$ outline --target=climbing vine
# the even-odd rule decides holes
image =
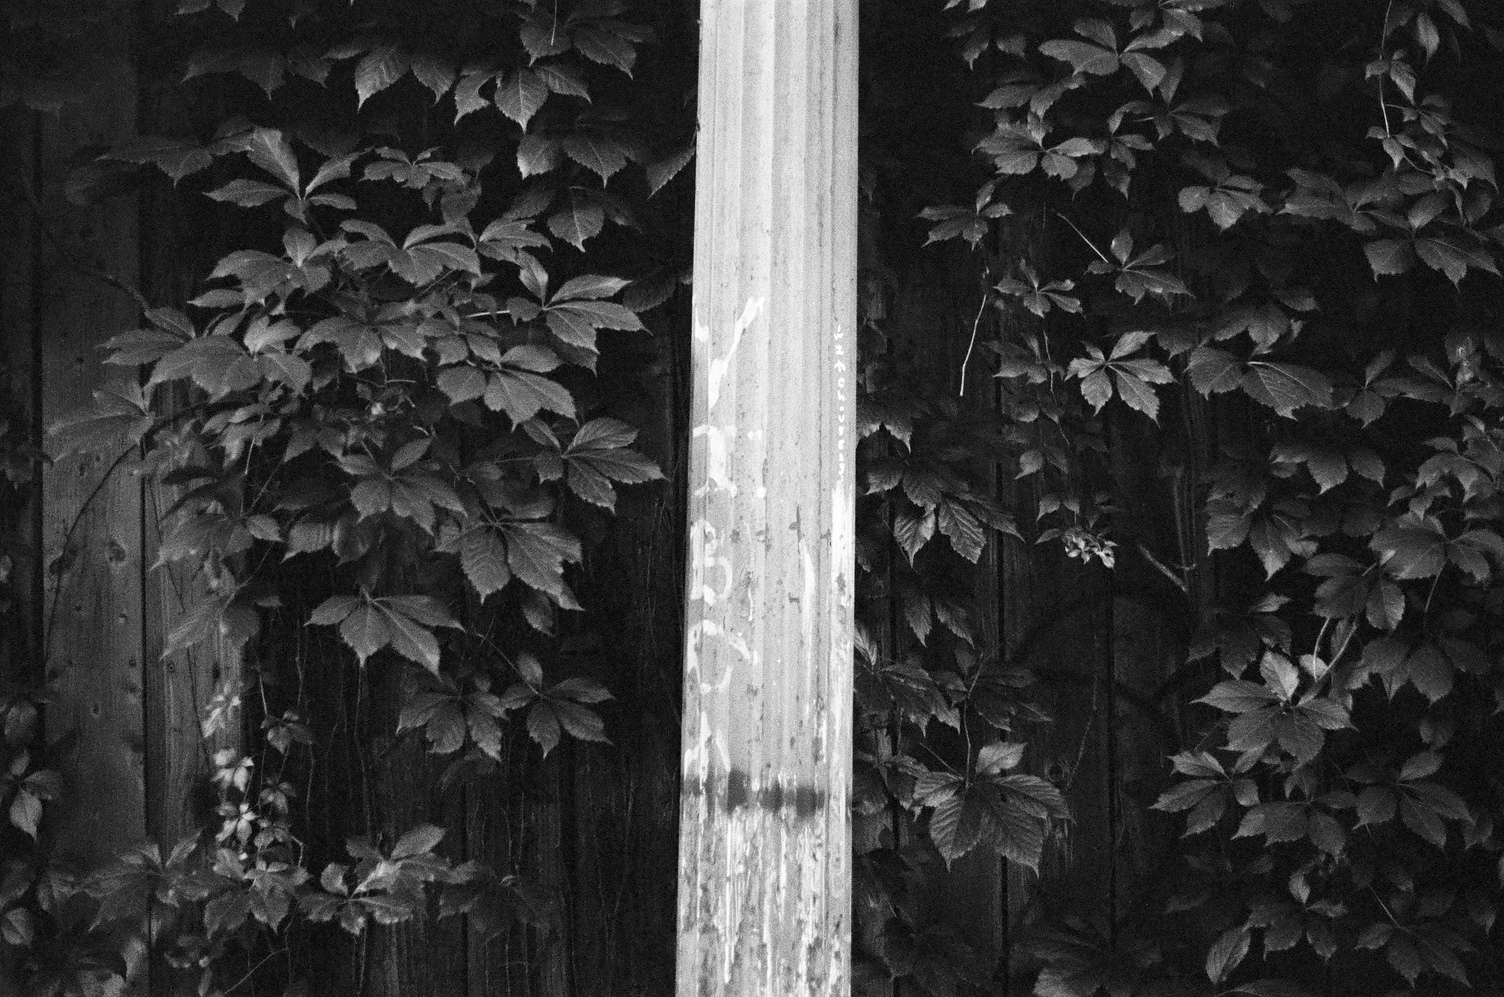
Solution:
[[[979,342],[999,383],[996,430],[1003,476],[1029,483],[1009,522],[1026,543],[1054,539],[1115,573],[1118,605],[1158,588],[1153,614],[1180,640],[1175,669],[1144,705],[1176,741],[1158,784],[1116,804],[1141,823],[1181,814],[1184,845],[1162,839],[1170,859],[1142,872],[1115,914],[1025,915],[1023,944],[1033,963],[1007,969],[1048,997],[1112,994],[1469,992],[1498,986],[1493,930],[1499,886],[1498,611],[1504,544],[1499,535],[1500,246],[1492,136],[1498,105],[1468,88],[1481,66],[1497,66],[1501,38],[1490,9],[1448,1],[1378,5],[1192,0],[1017,5],[953,0],[952,34],[977,86],[972,195],[923,208],[929,240],[967,245],[985,280]],[[879,840],[866,857],[881,889],[895,868],[923,869],[916,842],[948,862],[977,847],[1034,865],[1042,839],[1026,820],[1059,816],[1003,773],[1025,756],[1023,743],[970,736],[963,753],[939,757],[933,723],[1006,735],[1015,717],[977,694],[1002,682],[1017,704],[1029,661],[971,656],[976,640],[943,597],[913,595],[907,565],[978,553],[956,528],[954,475],[935,471],[921,439],[956,420],[920,389],[903,402],[875,396],[871,424],[885,455],[866,464],[870,491],[891,497],[872,526],[903,554],[891,593],[919,653],[869,667],[866,700],[900,749],[872,755],[866,811],[886,820],[896,804],[907,836]],[[1120,508],[1140,485],[1112,449],[1136,446],[1159,462],[1161,478],[1190,483],[1190,514],[1157,534]],[[958,974],[920,965],[898,939],[924,929],[913,909],[887,903],[889,927],[873,948],[882,968],[944,993]],[[932,617],[961,641],[934,645]],[[931,947],[962,967],[953,938]]]

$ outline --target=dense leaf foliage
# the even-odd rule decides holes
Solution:
[[[1500,65],[1494,11],[1456,2],[1324,5],[1226,0],[1028,4],[952,0],[953,31],[978,87],[975,194],[921,211],[932,241],[961,240],[987,275],[980,344],[995,355],[1004,477],[1034,482],[1032,541],[1060,538],[1072,554],[1165,589],[1152,611],[1184,634],[1178,665],[1149,702],[1181,742],[1161,794],[1121,805],[1184,815],[1185,850],[1112,919],[1086,915],[1032,925],[1038,995],[1456,992],[1499,986],[1492,934],[1499,890],[1499,612],[1504,550],[1499,531],[1500,247],[1493,137],[1498,101],[1469,91],[1470,81]],[[928,813],[928,839],[946,861],[983,844],[1028,865],[1040,858],[1037,821],[1056,816],[1046,799],[1010,810],[999,760],[1017,763],[1023,745],[977,735],[1011,728],[975,698],[990,680],[1022,686],[1028,674],[972,653],[977,635],[951,606],[937,616],[961,642],[935,648],[931,620],[941,600],[910,594],[900,571],[891,594],[921,651],[900,663],[873,665],[864,700],[909,750],[877,760],[858,814],[887,815],[886,799]],[[966,460],[996,451],[964,446],[948,458],[952,480],[920,478],[921,441],[954,418],[923,399],[879,399],[869,425],[885,434],[883,455],[865,465],[905,567],[935,554],[942,514]],[[1174,525],[1175,547],[1114,516],[1135,485],[1112,449],[1137,438],[1158,454],[1161,477],[1190,483],[1191,512]],[[889,973],[913,972],[937,994],[952,984],[890,940],[877,951]],[[954,771],[936,770],[935,719],[964,732],[969,749]],[[871,852],[872,865],[914,861],[890,843]]]
[[[168,656],[196,648],[253,661],[265,621],[326,631],[354,668],[399,671],[404,692],[396,727],[450,760],[453,777],[501,764],[515,730],[546,755],[564,739],[608,740],[598,705],[612,697],[591,675],[558,671],[562,614],[582,609],[569,580],[622,488],[664,477],[634,445],[638,430],[608,412],[593,375],[607,341],[645,333],[640,314],[665,300],[679,281],[675,262],[648,238],[646,197],[670,182],[689,157],[668,147],[662,161],[620,125],[639,51],[654,32],[617,3],[509,4],[462,18],[427,9],[416,32],[408,11],[184,1],[158,43],[182,51],[198,108],[220,101],[245,111],[172,136],[126,136],[86,171],[105,181],[79,198],[165,182],[239,230],[194,299],[145,310],[141,327],[111,337],[105,361],[120,371],[87,409],[48,428],[52,457],[97,453],[131,464],[170,489],[156,568],[180,571],[199,593],[165,641]],[[322,751],[301,690],[289,699],[273,661],[220,690],[205,715],[204,734],[246,744],[214,755],[214,821],[167,854],[149,845],[88,874],[63,875],[44,831],[34,858],[7,867],[5,944],[19,949],[28,993],[113,993],[142,974],[146,939],[156,966],[201,995],[288,985],[289,964],[266,959],[295,945],[294,921],[333,922],[354,935],[425,912],[425,890],[439,887],[441,916],[463,916],[483,934],[557,918],[553,899],[514,870],[439,857],[443,829],[423,824],[389,841],[354,837],[335,861],[296,824],[294,805]],[[10,824],[35,839],[58,777],[30,759],[36,700],[5,700]],[[400,115],[424,121],[425,148],[394,144]],[[48,110],[36,71],[18,99]],[[626,277],[594,271],[633,262]]]

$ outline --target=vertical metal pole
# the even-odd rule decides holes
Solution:
[[[693,412],[689,473],[689,549],[679,888],[678,997],[807,997],[849,994],[850,922],[849,794],[851,747],[857,176],[857,0],[702,0],[693,300]]]

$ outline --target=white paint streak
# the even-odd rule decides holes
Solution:
[[[718,532],[705,518],[699,518],[692,524],[690,532],[691,558],[691,580],[689,600],[702,602],[709,606],[713,606],[729,597],[733,582],[733,569],[729,558],[718,554],[720,545]],[[721,584],[718,589],[707,582],[707,577],[719,571]]]
[[[737,433],[735,425],[721,426],[702,424],[692,429],[692,438],[706,438],[705,472],[707,481],[693,492],[695,498],[703,497],[713,490],[734,497],[738,490],[730,471],[730,456]]]
[[[709,364],[708,371],[707,397],[709,410],[713,411],[719,400],[721,383],[729,371],[734,356],[746,330],[764,310],[766,298],[757,297],[748,299],[741,316],[737,320],[734,326],[731,346],[724,357],[718,359],[712,358]],[[707,329],[706,333],[707,339],[709,334]]]

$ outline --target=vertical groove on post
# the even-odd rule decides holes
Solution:
[[[704,0],[701,7],[700,120],[696,189],[687,616],[679,893],[678,990],[680,997],[844,995],[849,992],[851,689],[856,272],[856,0]]]

